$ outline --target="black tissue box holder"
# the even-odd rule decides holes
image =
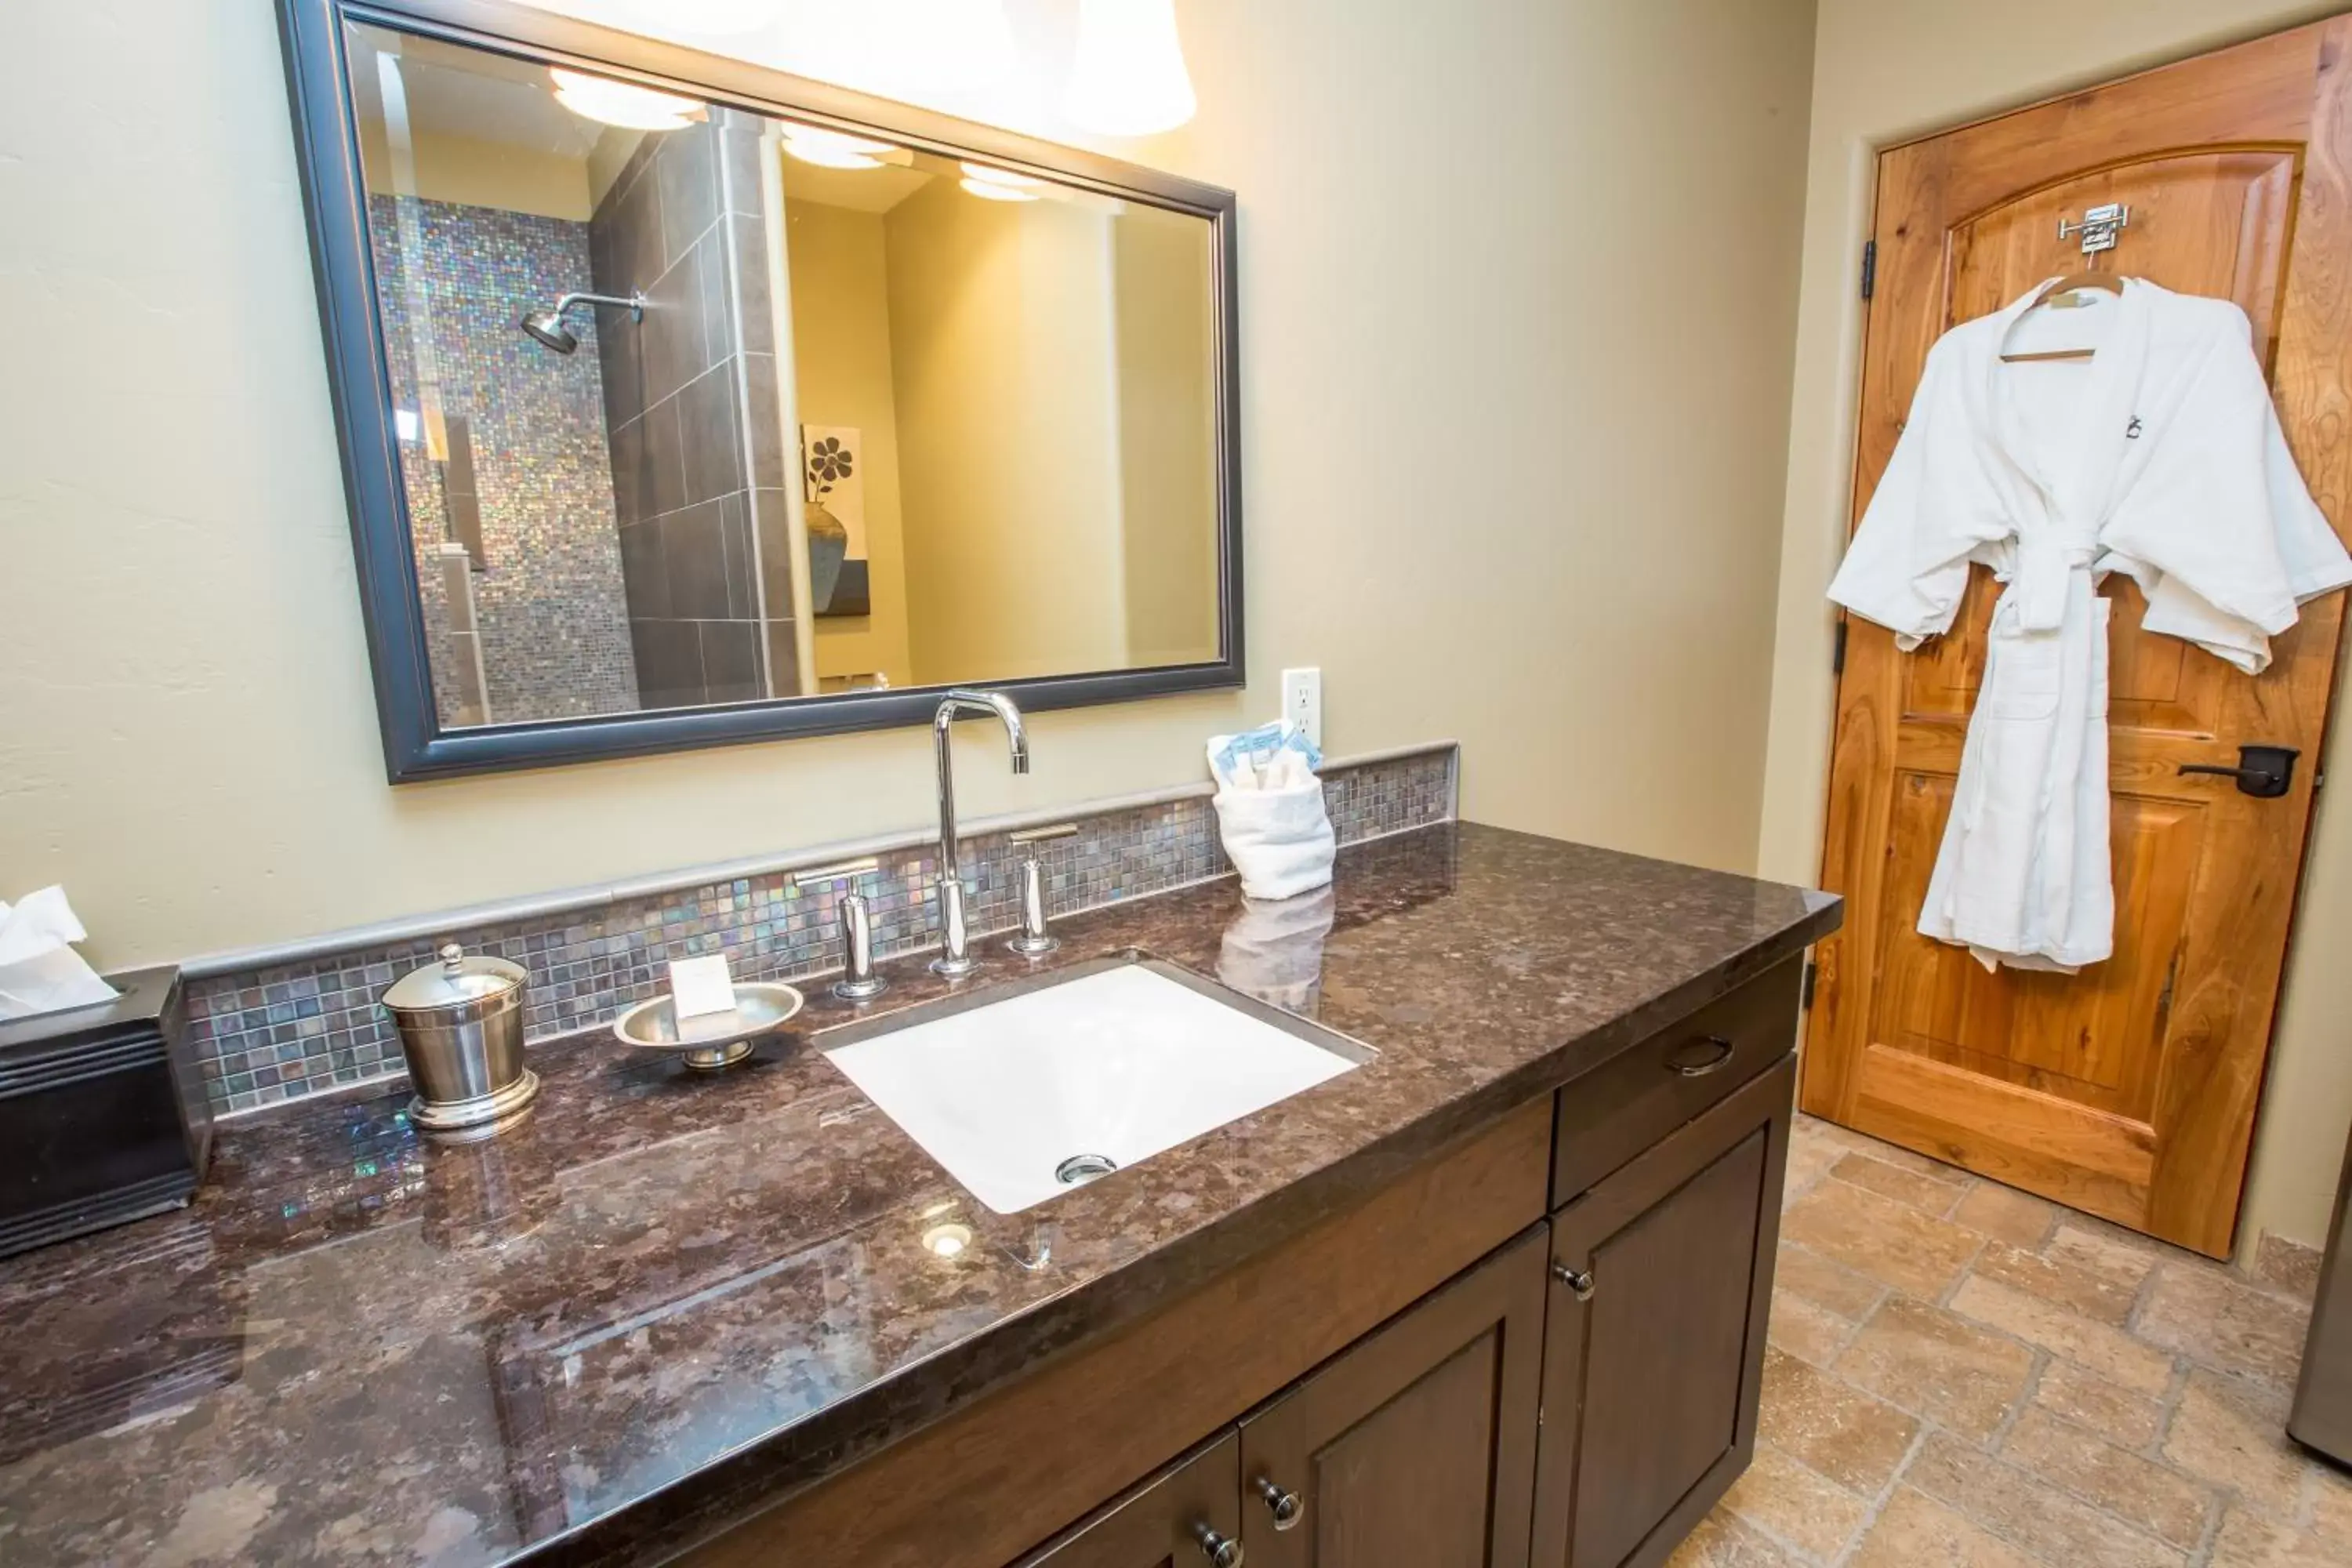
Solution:
[[[185,1025],[184,994],[177,967],[160,966],[106,976],[121,994],[111,1001],[0,1023],[0,1258],[184,1205],[203,1177],[211,1148],[211,1114]]]

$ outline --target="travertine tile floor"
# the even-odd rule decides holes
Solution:
[[[1671,1562],[1675,1568],[2348,1568],[2352,1563],[2352,1479],[2298,1450],[2282,1430],[2307,1322],[2312,1258],[2280,1252],[2257,1279],[1826,1123],[1801,1118],[1793,1139],[1755,1466]]]

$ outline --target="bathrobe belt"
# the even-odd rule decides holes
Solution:
[[[2063,623],[2073,572],[2088,568],[2094,559],[2095,547],[2038,531],[2013,542],[2008,585],[2002,596],[2009,603],[2018,631],[2056,631]]]

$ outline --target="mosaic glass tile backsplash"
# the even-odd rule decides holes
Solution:
[[[835,970],[837,900],[853,888],[870,900],[877,955],[889,958],[936,945],[929,910],[936,854],[917,848],[883,856],[873,872],[802,888],[790,871],[689,887],[499,925],[455,927],[428,938],[329,954],[298,963],[191,981],[189,1017],[215,1111],[243,1110],[404,1071],[397,1037],[377,997],[393,981],[450,940],[520,963],[530,972],[526,1038],[536,1042],[603,1024],[661,989],[670,960],[723,951],[737,980],[792,980]],[[1230,873],[1207,796],[1076,817],[1076,834],[1019,847],[999,833],[966,838],[964,865],[976,934],[1017,925],[1017,871],[1024,853],[1042,860],[1049,910],[1056,915],[1166,891]],[[1454,808],[1453,751],[1438,749],[1332,771],[1324,786],[1338,840],[1344,845],[1449,819]]]

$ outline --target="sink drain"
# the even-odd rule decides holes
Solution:
[[[1111,1173],[1118,1168],[1116,1163],[1106,1155],[1081,1153],[1066,1159],[1056,1167],[1055,1177],[1062,1184],[1074,1186],[1082,1185]]]

